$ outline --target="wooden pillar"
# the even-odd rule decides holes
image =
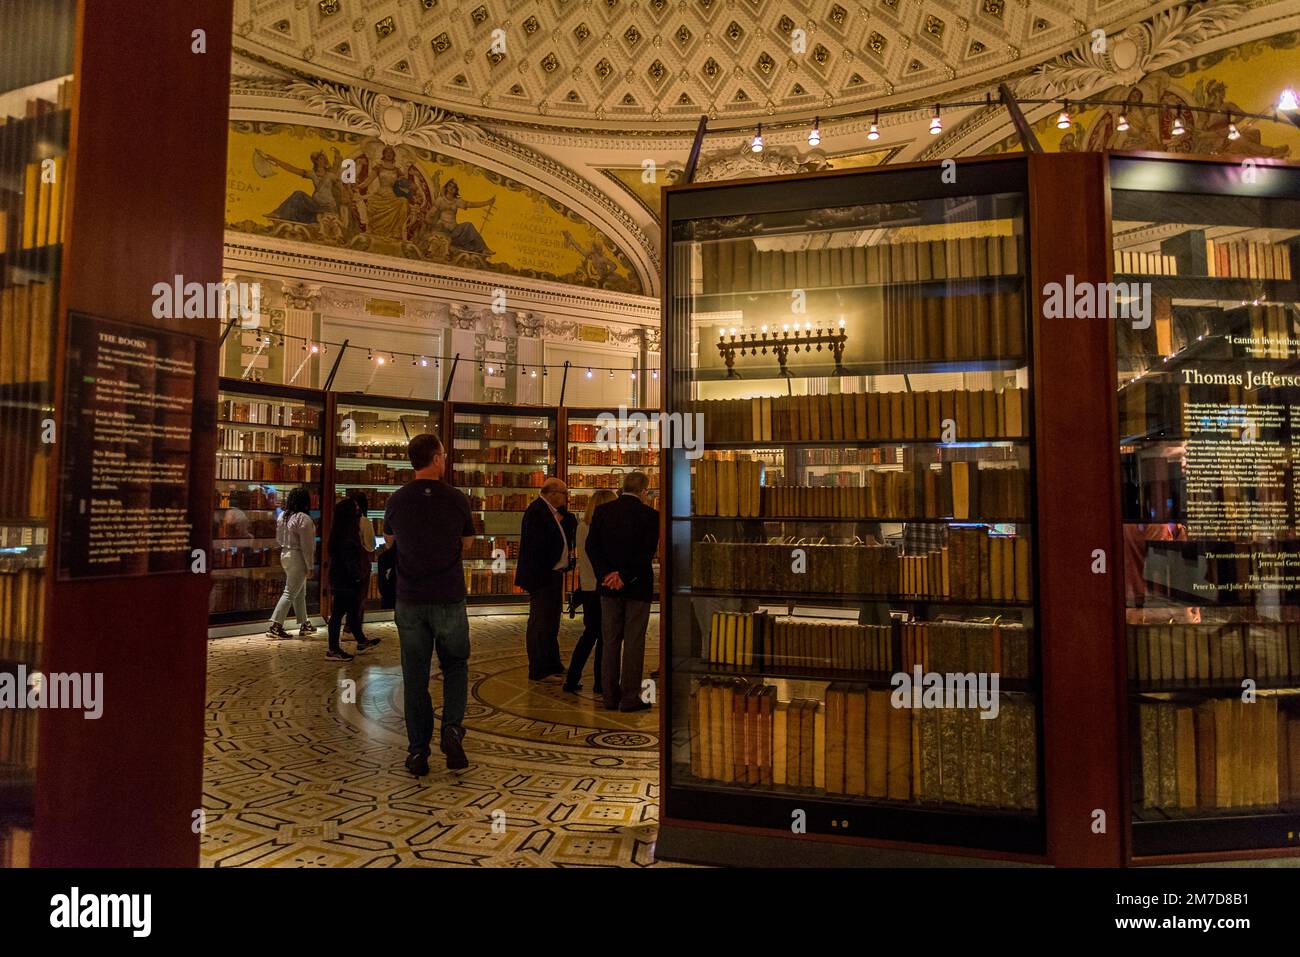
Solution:
[[[188,282],[221,282],[232,18],[230,0],[197,0],[143,4],[133,0],[83,0],[78,13],[67,225],[60,307],[60,367],[65,348],[68,310],[200,336],[194,458],[209,464],[191,476],[191,498],[203,516],[211,513],[216,436],[213,421],[217,388],[217,319],[153,319],[153,285],[179,274]],[[193,813],[201,807],[209,575],[167,575],[60,582],[51,573],[47,601],[46,672],[103,672],[103,716],[91,721],[75,710],[45,710],[40,717],[33,864],[40,866],[196,866],[200,840]],[[63,373],[60,368],[55,391],[60,426],[75,410],[62,409]],[[211,550],[209,523],[194,529],[194,546]],[[194,53],[195,30],[203,30],[206,52]]]

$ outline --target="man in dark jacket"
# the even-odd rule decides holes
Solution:
[[[564,482],[557,478],[549,478],[542,485],[539,496],[525,511],[522,521],[515,583],[530,594],[526,639],[530,679],[539,681],[551,676],[565,674],[558,646],[558,633],[563,603],[563,575],[570,563],[572,542],[564,527],[568,490]]]
[[[601,596],[603,644],[602,677],[604,706],[609,710],[638,711],[651,707],[641,697],[646,627],[654,594],[653,563],[659,540],[659,512],[640,501],[648,487],[647,475],[638,471],[625,475],[620,497],[595,509],[586,543],[586,552],[592,563]]]

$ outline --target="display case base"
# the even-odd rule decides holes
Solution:
[[[895,848],[853,844],[807,837],[801,840],[736,830],[699,827],[664,822],[659,829],[655,850],[656,860],[704,865],[767,868],[792,867],[861,867],[866,868],[909,867],[998,867],[1043,865],[983,857],[949,855]]]

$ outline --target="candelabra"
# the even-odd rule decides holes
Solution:
[[[833,374],[844,375],[842,359],[847,339],[844,320],[840,320],[838,330],[814,329],[807,323],[804,329],[783,327],[780,332],[773,330],[770,334],[766,325],[757,333],[737,333],[736,329],[724,330],[719,336],[717,347],[726,366],[728,378],[740,378],[734,367],[736,356],[768,354],[769,348],[776,357],[783,377],[792,375],[787,366],[789,351],[804,352],[822,351],[825,346],[832,355],[835,364]]]

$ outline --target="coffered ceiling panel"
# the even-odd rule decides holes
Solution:
[[[588,128],[688,129],[702,111],[716,120],[834,114],[894,100],[923,98],[956,87],[1027,69],[1075,44],[1096,28],[1112,30],[1173,3],[1144,0],[625,0],[235,0],[236,48],[297,71],[422,99],[478,117]]]

